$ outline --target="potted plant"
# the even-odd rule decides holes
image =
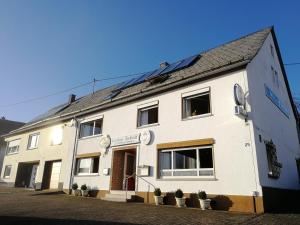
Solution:
[[[182,196],[184,195],[181,189],[177,189],[175,193],[176,202],[178,207],[183,207],[187,206],[185,204],[185,197]]]
[[[200,204],[201,209],[204,210],[209,208],[211,200],[209,199],[207,199],[207,195],[205,191],[199,191],[198,194],[198,196]]]
[[[81,190],[82,196],[87,197],[89,193],[89,191],[86,185],[87,184],[83,184],[82,186],[81,184]]]
[[[155,204],[158,205],[163,204],[163,197],[165,197],[161,195],[161,191],[160,188],[155,188],[154,193]]]
[[[81,196],[81,192],[82,191],[78,190],[78,185],[79,184],[76,183],[72,184],[73,195],[76,196]]]

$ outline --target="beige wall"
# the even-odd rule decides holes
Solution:
[[[18,135],[6,138],[7,143],[8,142],[16,139],[20,139],[19,151],[17,154],[7,155],[5,156],[3,164],[3,168],[7,165],[12,165],[12,169],[10,178],[3,178],[4,171],[2,171],[1,178],[4,182],[10,183],[14,183],[16,178],[18,163],[22,162],[26,162],[39,161],[39,165],[36,178],[36,183],[42,182],[44,167],[46,161],[62,160],[61,170],[59,182],[67,182],[65,175],[70,169],[67,164],[67,158],[71,153],[73,149],[74,144],[72,141],[74,140],[74,136],[73,132],[74,128],[69,126],[69,123],[62,123],[28,132]],[[51,141],[54,133],[58,127],[63,127],[63,140],[61,144],[56,145],[52,145]],[[39,131],[40,135],[39,140],[37,148],[29,150],[27,148],[29,136],[31,134],[38,133]]]

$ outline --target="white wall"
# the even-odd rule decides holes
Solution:
[[[300,189],[296,165],[295,158],[300,156],[300,151],[299,142],[297,136],[296,123],[287,91],[279,62],[278,56],[272,57],[270,47],[271,43],[274,47],[273,39],[270,33],[262,48],[252,62],[248,65],[247,70],[250,93],[250,99],[251,111],[250,118],[253,123],[253,127],[255,135],[256,149],[258,163],[260,184],[263,186],[283,188]],[[282,165],[281,175],[279,179],[273,179],[268,177],[268,173],[267,156],[264,142],[259,142],[259,135],[261,135],[263,140],[270,140],[272,139],[277,148],[277,152],[278,160]],[[266,84],[288,108],[290,114],[288,119],[266,96],[265,93],[264,84]],[[278,71],[280,85],[278,89],[272,79],[271,66]]]
[[[170,191],[180,188],[185,192],[196,192],[199,190],[204,190],[210,194],[252,195],[253,191],[257,191],[261,192],[260,187],[257,185],[255,177],[257,173],[253,156],[253,146],[251,142],[250,127],[244,120],[234,115],[234,108],[233,87],[235,83],[239,83],[247,91],[246,73],[245,70],[239,72],[235,72],[227,75],[165,93],[146,99],[104,111],[100,113],[104,116],[103,133],[108,134],[113,138],[131,134],[135,134],[144,130],[136,128],[137,112],[137,106],[144,103],[159,100],[159,125],[146,128],[151,130],[154,134],[154,140],[152,144],[147,146],[140,144],[139,146],[140,152],[138,162],[139,165],[148,165],[153,167],[154,171],[153,175],[145,178],[157,187],[160,187],[163,192]],[[215,179],[193,179],[161,180],[156,178],[157,170],[157,153],[156,144],[163,143],[198,139],[213,138],[215,141],[214,147]],[[211,87],[211,100],[212,116],[182,121],[181,117],[181,94],[190,91],[206,87]],[[104,190],[109,190],[110,177],[102,175],[102,168],[111,168],[111,162],[112,150],[110,149],[108,154],[100,157],[100,172],[99,176],[75,176],[74,181],[80,185],[84,183],[92,187]],[[100,151],[98,143],[99,137],[89,139],[79,140],[78,149],[78,154],[82,153]],[[138,186],[138,191],[148,191],[148,185],[143,181],[139,179]]]

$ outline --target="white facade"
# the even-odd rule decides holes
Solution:
[[[121,148],[129,150],[134,149],[136,172],[140,166],[150,166],[150,174],[141,178],[137,177],[134,188],[136,192],[152,192],[154,187],[159,187],[162,192],[173,192],[179,188],[185,193],[194,193],[204,189],[208,194],[217,195],[252,197],[246,200],[253,203],[252,196],[263,197],[263,187],[267,187],[300,190],[296,161],[300,156],[300,148],[295,118],[274,42],[270,33],[258,53],[248,65],[232,72],[227,72],[222,75],[138,100],[130,102],[88,115],[74,117],[73,124],[67,121],[59,125],[64,127],[63,132],[63,143],[54,146],[49,144],[51,135],[56,126],[51,126],[18,135],[11,136],[5,141],[9,141],[19,138],[21,139],[19,154],[5,156],[4,165],[12,165],[12,175],[4,181],[11,183],[15,182],[19,162],[39,162],[36,182],[42,183],[45,165],[46,161],[61,161],[61,168],[55,167],[55,178],[49,186],[55,187],[57,180],[62,183],[64,189],[70,189],[73,182],[79,185],[86,184],[90,189],[110,192],[112,186],[113,168],[120,165],[114,165],[114,151]],[[163,144],[209,139],[214,141],[211,145],[213,153],[213,175],[190,177],[181,176],[165,178],[159,176],[159,146]],[[210,113],[183,119],[183,98],[208,91],[210,98]],[[100,141],[102,137],[108,135],[113,140],[127,136],[140,134],[144,131],[151,131],[151,142],[146,144],[141,141],[113,146],[113,142],[106,150],[101,147]],[[276,179],[269,177],[268,161],[265,142],[272,141],[276,147],[278,160],[282,165],[280,176]],[[233,90],[235,84],[239,85],[243,90],[246,96],[246,102],[245,107],[248,114],[248,119],[235,115],[235,102]],[[158,105],[158,122],[153,124],[139,127],[138,118],[143,116],[139,114],[139,110],[145,107],[150,108],[154,105]],[[83,123],[102,119],[101,133],[98,129],[95,121],[91,130],[86,130],[94,135],[80,138],[80,128]],[[27,150],[30,135],[40,131],[39,148],[31,150]],[[277,97],[287,112],[283,112],[265,95],[267,86]],[[86,168],[84,164],[93,160],[82,162],[82,173],[77,173],[80,159],[90,158],[96,155],[98,159],[92,162],[99,168]],[[203,147],[199,145],[191,148]],[[3,170],[0,178],[3,178]]]

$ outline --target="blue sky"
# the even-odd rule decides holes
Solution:
[[[92,1],[77,1],[45,0],[30,1],[0,0],[0,76],[1,80],[0,97],[0,115],[12,120],[27,121],[55,105],[65,102],[71,92],[80,96],[91,92],[93,87],[87,86],[65,93],[40,100],[8,107],[6,106],[15,103],[67,89],[77,85],[91,81],[94,77],[98,79],[147,71],[156,68],[161,61],[173,62],[268,26],[274,25],[284,63],[300,62],[300,22],[300,1],[216,1],[176,0],[170,1],[164,0]],[[300,65],[286,67],[290,85],[294,94],[300,97]],[[98,82],[96,88],[101,88],[122,80],[122,79]]]

